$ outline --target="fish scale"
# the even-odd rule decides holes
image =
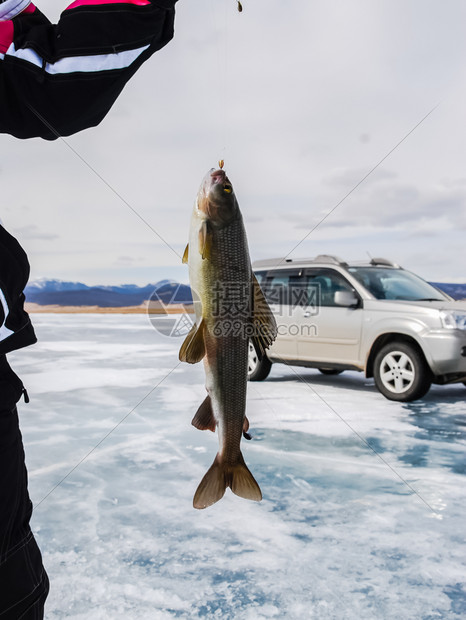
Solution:
[[[218,298],[218,308],[214,309],[212,297],[209,293],[215,285],[220,284],[227,289],[237,284],[246,289],[248,295],[242,299],[242,304],[247,307],[250,303],[250,289],[251,271],[245,231],[241,214],[228,226],[213,232],[212,255],[219,258],[215,261],[201,261],[202,289],[199,293],[202,303],[204,319],[207,327],[205,336],[206,354],[204,361],[206,376],[206,388],[212,400],[213,411],[218,427],[219,438],[221,447],[219,452],[225,462],[232,463],[237,459],[245,414],[247,383],[247,368],[248,342],[241,334],[220,336],[213,335],[218,320],[213,311],[218,309],[220,316],[232,321],[238,320],[230,311],[230,302],[223,295]]]

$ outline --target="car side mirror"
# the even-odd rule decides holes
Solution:
[[[334,299],[334,303],[338,306],[347,307],[353,307],[359,305],[359,300],[355,294],[352,291],[346,290],[335,291]]]

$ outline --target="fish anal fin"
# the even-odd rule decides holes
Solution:
[[[262,495],[260,488],[253,476],[247,467],[240,452],[237,461],[234,465],[223,463],[218,453],[212,465],[207,472],[198,487],[194,496],[193,503],[194,508],[199,509],[204,509],[214,504],[222,498],[228,485],[236,495],[249,500],[261,501]]]
[[[204,220],[199,231],[199,251],[203,259],[211,259],[212,238],[212,234],[209,230],[207,222]]]
[[[203,318],[199,325],[194,324],[181,346],[179,354],[179,359],[182,361],[193,364],[202,360],[205,355],[204,329],[205,329]]]
[[[189,249],[189,244],[187,244],[183,254],[182,261],[183,264],[187,264],[188,263]]]
[[[198,409],[192,421],[192,425],[196,428],[200,430],[210,430],[215,433],[216,427],[216,421],[213,412],[211,399],[209,395],[208,395]]]

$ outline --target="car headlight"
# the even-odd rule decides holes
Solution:
[[[450,329],[455,329],[466,330],[466,312],[454,311],[440,311],[440,317],[443,328]]]

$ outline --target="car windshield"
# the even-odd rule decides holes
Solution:
[[[350,267],[349,271],[375,298],[381,300],[385,299],[390,300],[419,301],[444,301],[449,298],[437,289],[414,274],[404,270],[400,269],[377,267]]]

